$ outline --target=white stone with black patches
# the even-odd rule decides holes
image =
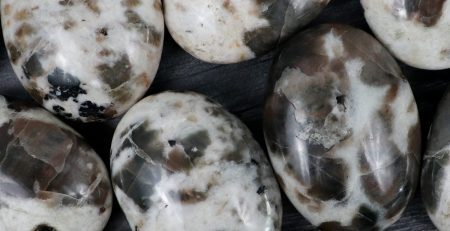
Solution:
[[[433,70],[450,68],[450,1],[446,0],[429,0],[425,1],[409,0],[362,0],[361,2],[365,11],[365,16],[369,25],[377,36],[397,58],[409,65],[419,68]]]
[[[107,119],[120,115],[135,103],[146,92],[153,80],[159,65],[164,35],[164,23],[160,0],[63,0],[59,1],[41,0],[32,2],[24,0],[3,0],[1,4],[2,27],[5,42],[15,73],[31,96],[49,110],[67,118],[87,122]]]
[[[145,98],[130,109],[119,124],[113,138],[111,164],[114,189],[119,202],[126,215],[131,227],[141,231],[160,230],[193,230],[197,231],[208,230],[281,230],[281,205],[278,187],[265,155],[244,124],[217,104],[198,94],[167,92]]]
[[[192,0],[188,1],[178,0],[165,0],[164,5],[165,17],[167,26],[174,40],[190,54],[206,62],[229,64],[251,59],[267,52],[280,42],[310,21],[320,13],[321,9],[325,7],[329,0],[247,0],[243,1],[237,0],[227,0],[223,1],[211,0]]]
[[[80,135],[45,110],[18,102],[10,102],[0,95],[0,230],[40,231],[44,230],[59,231],[73,231],[84,229],[95,231],[103,230],[110,216],[112,208],[112,191],[106,167],[98,156],[84,141]]]
[[[364,32],[348,26],[340,25],[323,25],[299,34],[287,43],[273,67],[273,89],[266,102],[264,129],[270,157],[275,171],[279,176],[279,181],[288,197],[301,214],[321,230],[382,230],[396,221],[401,215],[412,195],[417,182],[420,147],[420,130],[418,112],[411,89],[394,60],[374,38]]]

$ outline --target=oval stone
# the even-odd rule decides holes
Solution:
[[[417,184],[420,149],[420,128],[416,103],[409,85],[395,61],[377,41],[365,32],[345,25],[322,25],[298,35],[286,44],[272,68],[272,89],[267,99],[264,118],[264,129],[266,141],[272,163],[281,185],[290,200],[302,215],[322,230],[382,230],[398,219],[413,194]]]
[[[450,0],[428,0],[424,1],[418,0],[360,0],[364,8],[367,22],[377,36],[397,58],[414,67],[433,70],[450,68]]]
[[[86,122],[103,120],[121,115],[142,97],[152,83],[160,61],[164,32],[164,24],[160,0],[142,0],[138,1],[124,0],[39,0],[32,1],[23,0],[1,0],[1,18],[4,38],[12,66],[21,83],[33,98],[47,109],[66,118]]]
[[[421,185],[422,197],[427,211],[432,221],[437,228],[442,231],[447,230],[450,226],[450,206],[450,157],[450,126],[447,119],[450,118],[450,89],[448,89],[443,98],[439,106],[433,123],[431,129],[423,165]]]
[[[176,42],[189,53],[199,59],[207,62],[227,64],[247,60],[264,54],[288,37],[294,32],[308,23],[318,15],[327,4],[330,0],[227,0],[223,1],[211,0],[164,0],[164,9],[166,24],[170,33]]]
[[[193,93],[180,93],[167,92],[147,97],[131,108],[118,125],[113,138],[111,163],[113,187],[116,195],[132,229],[141,231],[164,230],[250,230],[254,231],[267,230],[280,230],[282,210],[279,190],[271,168],[262,150],[245,125],[219,105],[200,95]]]
[[[102,231],[110,216],[112,207],[112,191],[107,171],[103,162],[77,133],[45,110],[16,102],[7,102],[4,97],[0,96],[0,221],[0,230],[48,231],[83,230]]]

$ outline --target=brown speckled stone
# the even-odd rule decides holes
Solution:
[[[0,4],[4,39],[14,71],[25,88],[33,98],[47,109],[66,118],[86,122],[104,120],[121,115],[142,97],[152,82],[159,66],[164,36],[164,25],[162,12],[154,6],[160,4],[160,0],[37,0],[33,1],[23,0],[2,0]]]
[[[44,230],[52,230],[56,231],[88,229],[94,231],[102,231],[108,220],[112,207],[112,192],[107,171],[102,161],[77,133],[61,122],[48,112],[42,109],[15,102],[8,102],[0,95],[0,221],[0,230],[23,230],[27,231]]]
[[[264,118],[264,128],[266,141],[273,166],[277,174],[282,180],[282,187],[291,201],[303,216],[322,230],[382,230],[397,220],[413,194],[417,181],[419,163],[420,139],[418,114],[414,98],[409,85],[395,61],[377,41],[365,32],[345,25],[321,25],[316,28],[308,30],[296,36],[286,44],[272,68],[272,88],[267,99]]]

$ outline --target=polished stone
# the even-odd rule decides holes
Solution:
[[[50,0],[1,0],[2,29],[6,46],[14,71],[25,88],[34,99],[51,111],[67,118],[86,122],[103,120],[121,115],[142,97],[152,82],[157,71],[161,55],[164,33],[164,25],[161,4],[159,0]]]
[[[75,231],[79,230],[102,231],[108,220],[112,207],[112,191],[107,171],[105,165],[97,155],[76,132],[43,109],[15,102],[8,102],[4,97],[0,96],[0,230],[35,231]]]
[[[424,1],[418,0],[360,0],[364,8],[367,22],[377,36],[397,58],[401,60],[407,64],[417,68],[434,70],[439,69],[446,69],[450,68],[450,1],[446,0],[428,0]]]
[[[450,126],[449,122],[450,114],[450,89],[448,89],[439,106],[433,123],[431,129],[425,156],[424,159],[421,184],[422,192],[421,194],[428,213],[434,225],[442,231],[449,230],[450,224],[450,157]]]
[[[272,163],[281,185],[288,197],[301,214],[313,224],[324,230],[374,230],[383,229],[396,221],[401,215],[416,188],[420,154],[420,128],[416,103],[409,85],[393,57],[370,35],[360,30],[344,25],[322,25],[303,32],[290,40],[282,50],[273,67],[271,76],[272,88],[267,99],[264,118],[264,129],[267,145]]]
[[[146,231],[171,231],[175,230],[196,231],[223,230],[258,231],[277,231],[281,229],[281,215],[282,210],[278,185],[264,153],[245,125],[215,102],[195,93],[180,93],[166,92],[144,99],[130,109],[119,124],[113,137],[111,163],[113,186],[119,202],[133,230]]]
[[[315,18],[327,4],[330,0],[226,0],[222,1],[212,0],[164,0],[164,9],[166,24],[172,36],[177,43],[188,52],[197,58],[207,62],[228,64],[247,60],[264,54]]]

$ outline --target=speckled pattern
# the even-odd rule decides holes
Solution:
[[[317,16],[330,0],[188,0],[164,0],[164,7],[166,24],[174,40],[189,53],[201,60],[214,63],[234,63],[254,58],[265,53]]]
[[[153,80],[157,70],[161,56],[164,33],[164,25],[160,0],[37,0],[33,1],[23,0],[1,0],[2,27],[5,43],[15,72],[25,88],[34,99],[51,111],[67,118],[86,122],[102,120],[120,115],[134,104],[146,92]]]
[[[107,171],[102,161],[77,133],[61,122],[48,112],[42,109],[16,102],[7,102],[4,97],[0,96],[0,231],[77,231],[81,230],[102,231],[111,214],[112,204],[112,191]]]
[[[450,117],[450,89],[448,89],[440,104],[436,114],[435,119],[432,125],[427,148],[424,158],[421,186],[422,188],[422,197],[428,213],[436,227],[443,231],[449,230],[450,226],[450,157],[450,129],[448,120]]]
[[[264,131],[271,160],[280,184],[295,207],[313,224],[324,230],[382,230],[398,219],[412,196],[417,183],[420,152],[420,128],[416,104],[409,85],[395,61],[375,39],[363,31],[345,25],[323,25],[302,33],[292,39],[282,50],[272,69],[273,89],[267,99],[264,118]]]
[[[418,0],[360,0],[365,10],[365,15],[368,23],[377,36],[397,58],[414,67],[433,70],[450,68],[450,1],[446,0],[428,0],[424,1]]]
[[[146,98],[131,108],[119,124],[113,137],[111,164],[114,189],[119,202],[133,230],[146,231],[165,231],[180,230],[189,231],[230,230],[275,231],[281,229],[281,204],[279,190],[271,169],[263,152],[246,127],[235,117],[227,112],[219,105],[200,95],[192,93],[177,93],[167,92]]]

